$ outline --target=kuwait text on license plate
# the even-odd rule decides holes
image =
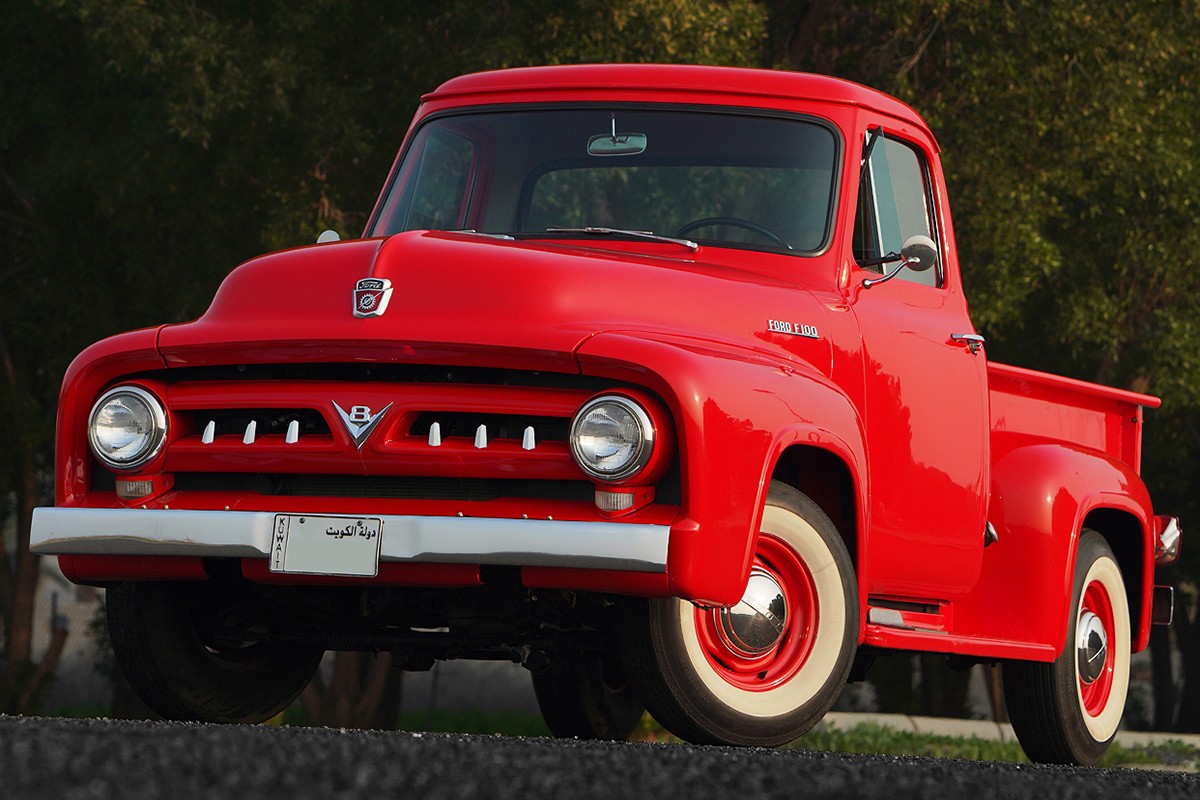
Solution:
[[[383,521],[379,518],[311,515],[280,515],[275,516],[270,559],[271,572],[372,577],[377,575]]]

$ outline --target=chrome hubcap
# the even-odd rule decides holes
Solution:
[[[783,588],[771,573],[759,566],[754,566],[744,596],[735,607],[717,609],[717,630],[723,644],[741,656],[751,658],[766,654],[780,642],[787,622],[787,603]]]
[[[1077,627],[1077,661],[1080,678],[1084,684],[1092,684],[1102,675],[1105,664],[1108,646],[1108,635],[1100,618],[1090,611],[1085,611],[1080,616]]]

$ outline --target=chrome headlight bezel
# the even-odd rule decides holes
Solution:
[[[166,441],[168,425],[165,409],[160,400],[147,390],[130,384],[111,389],[103,394],[93,406],[88,418],[87,435],[92,454],[105,465],[115,470],[126,471],[138,468],[155,458],[161,451]],[[99,416],[115,402],[123,402],[144,430],[140,434],[144,439],[136,448],[119,456],[113,454],[121,448],[111,446],[111,442],[104,442],[97,431]]]
[[[572,420],[569,439],[572,455],[577,465],[591,478],[608,483],[619,483],[637,475],[650,461],[655,448],[656,432],[655,427],[648,412],[635,400],[621,395],[608,394],[592,398],[579,409]],[[622,422],[631,423],[636,430],[635,436],[617,440],[620,448],[628,447],[628,454],[616,465],[607,469],[600,464],[602,457],[597,456],[594,447],[589,447],[584,441],[584,426],[595,421],[595,414],[604,412],[605,408],[615,410],[617,416],[628,416]],[[615,414],[609,413],[609,418],[613,419]]]

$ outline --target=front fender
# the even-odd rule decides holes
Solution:
[[[992,438],[992,498],[988,519],[997,529],[999,541],[985,551],[980,579],[972,593],[955,604],[955,627],[971,636],[1042,646],[1049,660],[1062,651],[1068,630],[1075,558],[1080,531],[1098,519],[1122,519],[1128,523],[1099,531],[1113,542],[1115,537],[1138,535],[1141,541],[1113,546],[1114,552],[1140,553],[1140,563],[1122,563],[1135,630],[1134,651],[1144,648],[1148,639],[1150,606],[1140,595],[1152,584],[1153,548],[1151,500],[1144,484],[1132,467],[1100,451],[1015,433],[995,433]]]
[[[87,441],[87,417],[99,394],[118,378],[165,368],[165,363],[156,346],[160,328],[141,329],[116,335],[89,346],[74,359],[67,369],[62,384],[57,411],[55,489],[56,505],[74,505],[86,494],[91,479],[92,459]]]
[[[843,460],[856,476],[864,473],[865,451],[862,427],[849,399],[822,374],[800,361],[784,361],[761,351],[673,336],[608,333],[591,338],[577,352],[583,373],[641,384],[663,397],[676,423],[683,492],[683,507],[671,530],[668,557],[668,576],[672,594],[709,605],[731,605],[740,600],[748,577],[773,464],[787,447],[797,444],[829,450]]]

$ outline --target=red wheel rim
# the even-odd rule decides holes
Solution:
[[[1105,587],[1100,581],[1092,581],[1085,589],[1079,612],[1079,620],[1089,611],[1096,616],[1107,636],[1104,664],[1097,678],[1089,684],[1085,682],[1081,673],[1079,673],[1079,688],[1084,709],[1090,716],[1097,717],[1107,706],[1111,693],[1116,660],[1114,634],[1114,614],[1111,600]]]
[[[701,648],[707,661],[716,673],[733,686],[750,691],[768,691],[790,681],[803,666],[811,653],[819,621],[819,603],[815,584],[807,567],[791,547],[777,537],[763,532],[759,538],[754,564],[769,574],[783,591],[786,613],[783,630],[778,641],[767,652],[751,657],[730,647],[719,632],[719,609],[695,609],[695,624]]]

